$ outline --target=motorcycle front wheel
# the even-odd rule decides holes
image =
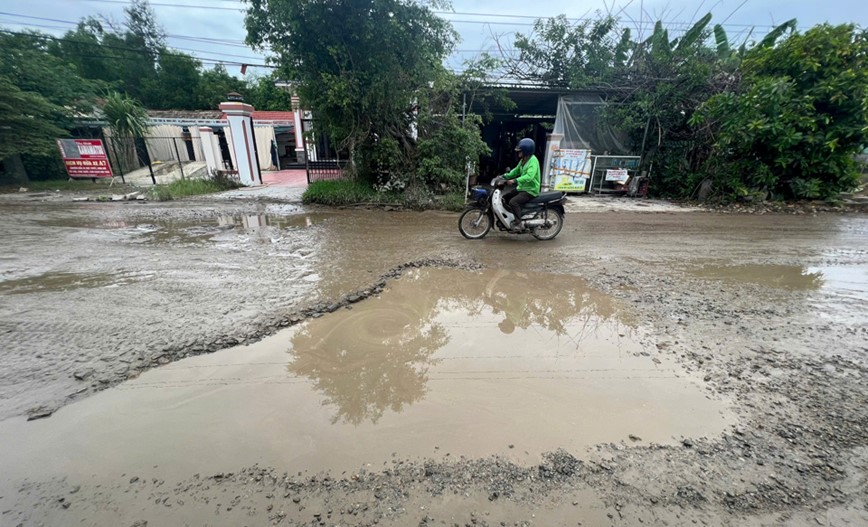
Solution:
[[[563,227],[563,216],[559,211],[553,210],[548,211],[547,219],[550,225],[547,227],[537,227],[532,230],[532,235],[539,240],[550,240],[556,237]]]
[[[491,216],[483,211],[481,208],[471,208],[462,213],[459,219],[459,230],[464,237],[470,239],[483,239],[488,233],[492,226]]]

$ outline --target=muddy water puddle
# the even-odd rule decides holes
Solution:
[[[597,443],[671,444],[683,437],[717,436],[734,421],[724,402],[711,398],[698,380],[683,371],[675,361],[643,345],[649,331],[614,299],[588,288],[583,280],[569,276],[490,271],[478,273],[427,268],[408,272],[377,297],[284,331],[255,344],[183,360],[58,411],[50,419],[28,423],[19,418],[0,423],[0,448],[4,474],[26,477],[35,473],[117,474],[159,466],[183,475],[205,470],[226,470],[257,463],[295,470],[354,470],[366,465],[377,468],[396,457],[453,459],[498,454],[525,465],[538,462],[542,453],[562,447],[576,454]]]
[[[267,237],[278,235],[283,231],[310,228],[327,221],[329,215],[320,213],[285,215],[265,213],[250,214],[220,215],[208,218],[157,219],[152,221],[126,220],[103,220],[84,217],[43,220],[39,222],[42,226],[88,229],[99,231],[108,231],[130,237],[133,242],[138,243],[181,246],[224,241],[236,237]]]
[[[717,280],[723,282],[739,282],[792,290],[818,290],[823,284],[823,272],[813,271],[806,267],[795,265],[765,265],[759,264],[725,265],[705,264],[700,267],[688,270],[690,274],[699,278]]]
[[[868,301],[868,265],[857,263],[843,263],[820,265],[772,265],[752,264],[734,265],[714,263],[707,263],[687,270],[688,274],[702,279],[718,281],[724,284],[749,284],[790,291],[820,292],[817,305],[830,304],[830,307],[840,307],[841,301],[846,308],[851,302],[863,303]]]

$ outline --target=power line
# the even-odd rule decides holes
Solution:
[[[498,13],[464,12],[446,11],[431,11],[435,14],[447,16],[475,16],[493,18],[511,18],[535,20],[551,20],[559,17],[561,15],[551,16],[518,15]],[[245,7],[239,1],[237,7],[225,7],[210,5],[188,4],[181,4],[166,2],[150,2],[150,6],[209,10],[244,11]],[[534,26],[534,23],[522,22],[500,22],[473,20],[457,20],[449,19],[449,22],[473,24],[508,25]],[[726,27],[752,28],[756,27],[774,29],[776,25],[722,23],[721,26]],[[81,0],[87,2],[128,5],[128,0]],[[673,26],[692,27],[695,22],[661,21],[665,25],[669,27]],[[593,21],[598,19],[588,17],[574,18],[566,17],[567,21],[576,22]],[[643,27],[653,27],[657,21],[640,22]],[[228,2],[233,0],[219,0]]]
[[[214,45],[252,49],[242,41],[227,39],[187,35],[166,34],[167,38]],[[514,15],[491,13],[457,12],[435,11],[436,14],[531,19],[544,20],[557,17],[536,17],[529,15]],[[76,27],[80,22],[6,12],[0,12],[1,15],[27,19],[68,24]],[[513,25],[534,26],[534,23],[506,22],[470,20],[449,20],[450,22],[498,25]],[[157,2],[149,4],[154,6],[211,9],[235,9],[210,6]],[[190,51],[197,53],[209,53],[229,57],[256,60],[262,59],[233,54],[178,47],[174,49]],[[27,24],[11,21],[4,21],[4,23],[28,27],[37,27],[63,30],[68,28],[31,23]],[[502,51],[511,52],[516,50],[473,50],[457,49],[452,52],[458,54]],[[235,64],[245,64],[240,62],[227,61],[221,59],[194,57],[204,62]],[[83,0],[91,2],[122,4],[127,4],[127,0]],[[676,22],[667,22],[668,25],[692,26],[692,23]],[[567,18],[568,21],[582,21],[595,20],[589,18]],[[745,24],[722,24],[727,26],[738,27],[753,27]],[[259,67],[271,68],[275,66],[248,64],[252,67]],[[655,24],[650,21],[642,24],[649,26]],[[775,27],[773,26],[759,26],[763,27]]]
[[[17,17],[22,18],[56,22],[78,26],[78,23],[70,21],[58,19],[31,16],[5,12],[0,12],[0,15]],[[174,47],[174,49],[204,53],[213,53],[219,55],[256,60],[262,60],[262,57],[251,57],[220,52],[216,52],[212,50],[201,50],[189,48]],[[223,45],[222,39],[214,39],[179,36],[172,36],[172,38],[186,39],[206,43],[219,44]],[[30,23],[26,24],[12,21],[4,21],[1,23],[9,23],[18,25],[56,29],[68,29],[60,26],[52,26]],[[81,44],[82,42],[54,37],[57,40],[64,40]],[[227,41],[224,45],[231,45],[231,41]],[[100,44],[107,47],[112,47],[106,45]]]
[[[27,23],[12,21],[8,21],[2,20],[4,21],[0,21],[0,24],[8,24],[22,26],[26,29],[27,28],[36,27],[46,29],[55,29],[66,30],[66,27],[59,26],[55,26],[39,24]]]
[[[186,8],[212,10],[241,11],[245,8],[240,4],[236,7],[227,7],[199,5],[179,4],[159,2],[149,2],[150,5],[156,7],[163,7]],[[89,2],[113,4],[120,4],[129,5],[129,0],[83,0],[81,1]]]
[[[0,15],[28,19],[45,21],[56,22],[67,24],[78,25],[78,22],[76,22],[65,20],[49,18],[33,16],[7,12],[0,11]]]
[[[251,48],[242,41],[237,40],[203,37],[199,36],[167,34],[168,38],[228,46],[248,49]],[[490,13],[454,12],[437,11],[434,13],[445,14],[455,14],[477,16],[505,17],[546,20],[557,17],[535,17],[528,15],[510,15]],[[78,22],[49,18],[32,16],[6,12],[0,12],[1,15],[38,20],[56,22],[74,25],[78,25]],[[535,23],[522,23],[469,20],[449,20],[450,22],[498,25],[519,25],[533,27]],[[198,6],[164,3],[153,3],[150,5],[159,6],[186,7],[196,7],[205,9],[218,8],[214,6]],[[664,23],[670,26],[677,25],[683,27],[692,27],[694,23],[670,21]],[[83,1],[126,4],[126,0],[85,0]],[[753,26],[742,24],[722,24],[723,26],[744,28]],[[595,20],[590,18],[568,18],[569,21],[584,21]],[[642,23],[642,27],[653,27],[655,22],[650,21]],[[758,26],[771,28],[776,26],[762,26]],[[463,50],[455,50],[459,52],[466,52]]]
[[[48,40],[66,42],[81,46],[90,46],[102,49],[109,49],[142,54],[148,54],[148,50],[111,45],[95,42],[83,42],[78,40],[51,36],[0,30],[0,33],[12,34],[12,35],[28,37],[40,40]],[[203,63],[239,65],[247,65],[251,67],[276,68],[274,65],[256,64],[248,62],[229,61],[211,57],[195,57],[185,54],[180,54],[163,51],[157,51],[157,55],[195,59]],[[129,57],[84,54],[69,53],[73,56],[83,57],[106,58],[128,60],[135,60]]]
[[[167,34],[167,38],[173,38],[183,40],[195,41],[212,44],[216,44],[235,47],[249,48],[250,47],[237,40],[214,38],[186,35]],[[73,26],[78,26],[80,22],[42,17],[5,12],[0,12],[0,15],[9,16],[33,20],[56,22],[66,24]],[[63,27],[42,25],[38,24],[25,24],[17,22],[6,22],[18,25],[49,28],[54,29],[69,29]]]

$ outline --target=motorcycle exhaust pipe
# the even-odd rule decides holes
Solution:
[[[546,220],[540,219],[533,219],[529,220],[525,220],[523,224],[527,227],[542,227],[546,226]]]

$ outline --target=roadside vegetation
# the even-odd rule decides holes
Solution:
[[[247,43],[270,54],[277,68],[272,76],[240,81],[220,66],[209,69],[189,55],[171,48],[147,0],[131,0],[123,25],[109,25],[97,17],[86,18],[62,37],[33,31],[0,29],[0,96],[0,154],[8,182],[26,185],[29,179],[66,179],[54,141],[75,129],[77,116],[90,115],[97,101],[106,107],[110,128],[130,140],[120,148],[134,153],[145,109],[211,109],[231,91],[241,91],[254,106],[275,110],[291,108],[289,94],[274,85],[274,79],[291,79],[293,88],[316,118],[309,139],[328,137],[354,183],[311,188],[305,199],[316,203],[401,202],[417,206],[446,202],[463,193],[467,177],[475,175],[479,159],[490,153],[480,134],[480,125],[492,118],[491,110],[514,107],[495,81],[507,79],[565,90],[591,90],[604,94],[608,103],[598,120],[624,132],[632,151],[643,154],[643,170],[651,171],[651,193],[667,198],[751,201],[819,199],[833,201],[860,184],[856,157],[868,147],[868,31],[855,25],[818,25],[803,31],[792,19],[763,35],[733,38],[708,14],[685,30],[657,22],[651,34],[639,37],[630,22],[600,13],[580,20],[563,16],[538,20],[530,32],[497,36],[502,54],[482,55],[464,64],[459,74],[443,66],[459,39],[452,25],[433,11],[449,9],[448,2],[376,0],[346,3],[339,11],[318,0],[246,0]]]
[[[563,18],[537,22],[532,33],[514,37],[518,54],[508,61],[507,69],[518,78],[568,89],[602,89],[610,99],[603,119],[628,133],[636,152],[642,152],[644,168],[652,170],[652,191],[665,197],[727,200],[740,199],[834,199],[839,193],[852,190],[859,183],[859,171],[855,159],[868,143],[868,32],[854,25],[818,25],[801,34],[793,18],[757,40],[749,36],[737,42],[730,39],[722,25],[713,25],[710,13],[674,39],[660,21],[645,40],[635,39],[629,28],[610,16],[574,24]]]
[[[274,77],[248,74],[244,79],[236,78],[223,64],[207,65],[189,54],[169,46],[165,33],[147,0],[130,0],[121,21],[112,23],[111,18],[97,15],[80,20],[77,26],[60,36],[34,30],[0,26],[0,99],[0,184],[18,184],[26,186],[35,180],[65,180],[67,176],[54,140],[68,136],[77,127],[77,117],[94,115],[94,107],[108,103],[110,108],[136,112],[135,106],[156,110],[214,110],[230,91],[243,93],[246,101],[257,107],[272,110],[291,110],[290,94],[274,85]],[[124,123],[123,116],[114,113],[115,123],[125,130],[135,132],[135,123]]]
[[[184,180],[177,180],[165,185],[161,184],[147,187],[147,194],[150,199],[161,201],[165,201],[198,195],[215,193],[233,189],[240,186],[231,180],[219,179],[186,179]]]
[[[375,189],[367,183],[354,179],[313,182],[309,185],[302,197],[302,201],[307,204],[316,204],[339,207],[348,206],[367,206],[392,207],[404,209],[421,210],[438,209],[442,210],[459,211],[465,206],[463,193],[455,192],[442,194],[387,191],[383,192]]]
[[[628,23],[604,14],[577,22],[565,16],[536,21],[532,32],[501,37],[498,48],[516,51],[467,63],[461,75],[446,71],[441,65],[456,43],[456,34],[448,22],[434,15],[427,3],[373,0],[353,9],[335,11],[315,0],[251,0],[246,20],[249,44],[275,52],[284,75],[296,80],[298,91],[317,116],[316,127],[338,141],[353,179],[381,192],[461,192],[468,170],[488,149],[479,139],[478,126],[487,116],[468,114],[465,96],[491,104],[503,104],[502,93],[488,88],[495,72],[506,78],[567,90],[602,91],[610,103],[599,118],[627,134],[633,150],[643,155],[643,169],[651,170],[653,194],[680,199],[745,200],[833,199],[858,185],[858,168],[854,160],[868,143],[868,32],[854,25],[819,25],[801,33],[794,19],[755,39],[752,34],[734,40],[708,14],[677,35],[659,21],[650,36],[637,38]],[[330,202],[341,198],[324,191],[309,194],[312,201]],[[375,44],[365,37],[375,30],[384,39]]]

